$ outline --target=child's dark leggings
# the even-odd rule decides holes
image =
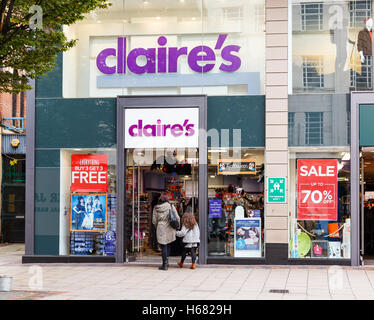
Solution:
[[[181,262],[184,263],[188,250],[189,251],[191,252],[192,263],[195,264],[196,262],[196,247],[189,248],[185,248],[184,246],[181,258]]]

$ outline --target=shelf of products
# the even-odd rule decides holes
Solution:
[[[140,250],[145,251],[148,247],[148,240],[150,236],[151,220],[151,208],[150,197],[148,193],[141,193],[138,201],[138,195],[134,193],[134,206],[133,204],[132,193],[128,194],[127,209],[127,224],[129,227],[127,233],[128,239],[133,240],[133,235],[134,233],[135,246],[133,249],[137,251]],[[138,248],[138,239],[141,240]],[[134,224],[134,230],[132,230],[133,222]]]

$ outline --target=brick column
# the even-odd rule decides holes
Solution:
[[[275,264],[282,264],[287,262],[288,244],[288,204],[267,204],[267,177],[287,177],[287,190],[288,188],[288,0],[266,0],[266,82],[265,86],[266,100],[266,139],[265,162],[265,235],[266,251],[265,253],[268,263]]]

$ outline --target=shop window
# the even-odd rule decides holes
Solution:
[[[116,249],[116,219],[117,215],[116,190],[116,154],[115,150],[86,149],[63,149],[61,154],[60,197],[60,208],[62,208],[60,216],[60,230],[59,234],[60,240],[60,255],[90,255],[111,256],[115,255]]]
[[[3,154],[3,158],[2,163],[3,161],[2,170],[2,179],[3,183],[8,184],[21,183],[25,183],[25,155],[13,155],[11,156]]]
[[[365,1],[349,1],[349,19],[350,17],[349,23],[351,28],[360,28],[362,25],[362,21],[368,17],[372,17],[371,8],[371,0],[367,0]]]
[[[331,259],[350,259],[350,234],[351,222],[350,199],[350,160],[349,147],[344,153],[340,150],[335,152],[333,147],[331,152],[317,153],[307,149],[302,152],[290,152],[289,191],[289,206],[291,214],[290,225],[289,250],[290,258],[301,259],[314,259],[318,258]]]
[[[215,257],[252,258],[264,256],[264,161],[264,150],[248,149],[208,149],[208,196],[209,200],[208,223],[208,256]]]
[[[323,145],[324,141],[323,140],[323,119],[324,115],[323,112],[306,112],[305,115],[305,141],[307,145]]]
[[[304,57],[303,62],[303,82],[304,88],[324,88],[324,83],[323,58],[321,57],[314,57],[312,58],[308,57],[308,58]]]
[[[307,4],[301,4],[301,19],[302,31],[307,31],[322,30],[323,26],[323,4],[321,3],[309,3]]]

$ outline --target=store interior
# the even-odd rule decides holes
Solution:
[[[129,149],[125,151],[126,159],[126,236],[127,237],[126,248],[127,258],[131,261],[135,261],[148,260],[154,258],[158,259],[161,254],[160,246],[157,242],[156,229],[152,222],[153,210],[162,192],[167,193],[170,202],[176,209],[180,217],[188,210],[192,211],[197,222],[199,218],[198,203],[198,154],[197,149],[173,150],[160,149],[150,150],[145,150]],[[181,237],[171,244],[170,256],[181,256],[183,245]]]
[[[209,203],[208,214],[208,256],[213,257],[239,257],[240,252],[235,250],[235,219],[239,218],[239,212],[241,211],[242,218],[258,219],[257,231],[259,240],[259,248],[251,252],[247,252],[247,257],[262,257],[264,252],[264,235],[263,231],[264,221],[264,150],[258,149],[242,148],[235,157],[233,150],[228,150],[222,149],[210,149],[208,153],[208,199]],[[219,172],[219,165],[223,159],[230,159],[235,162],[235,158],[240,159],[241,164],[246,163],[243,161],[253,161],[254,167],[254,172],[249,172],[233,173],[227,172],[225,173]],[[222,207],[218,215],[210,208],[218,202]]]

